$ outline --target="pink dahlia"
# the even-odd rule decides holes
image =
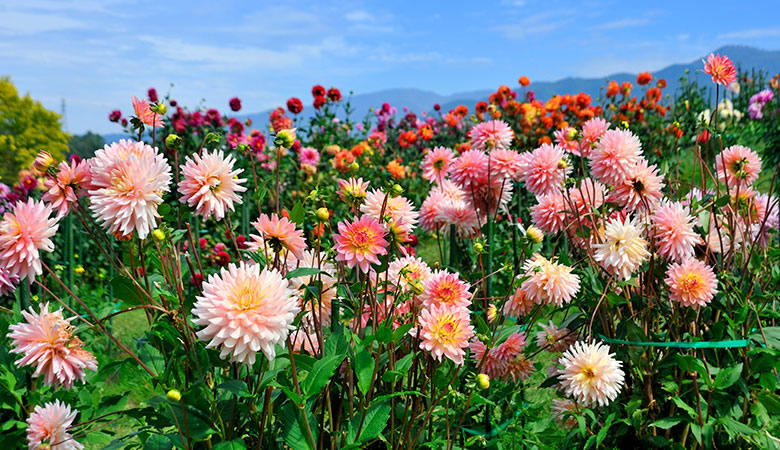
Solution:
[[[537,332],[537,345],[542,349],[544,349],[550,352],[562,352],[569,348],[577,339],[578,334],[572,332],[566,328],[558,328],[551,320],[548,324],[541,324],[543,331]]]
[[[629,130],[608,130],[601,137],[590,156],[590,166],[592,174],[601,181],[607,184],[614,185],[622,183],[630,174],[635,165],[640,161],[642,152],[640,140]]]
[[[54,402],[46,402],[44,406],[36,405],[28,420],[27,438],[29,449],[74,450],[80,450],[85,447],[75,440],[68,430],[75,419],[78,411],[56,399]]]
[[[46,179],[45,184],[47,191],[43,195],[41,199],[52,205],[53,208],[57,210],[57,218],[59,219],[67,215],[71,207],[71,205],[78,201],[78,196],[80,188],[89,184],[90,174],[89,166],[86,160],[73,161],[69,164],[63,160],[58,166],[58,172],[56,177]]]
[[[452,305],[463,308],[467,308],[471,303],[470,284],[460,280],[459,275],[445,270],[436,270],[423,284],[423,291],[420,297],[425,307],[429,308],[435,305]]]
[[[450,179],[471,196],[472,186],[479,185],[481,179],[486,179],[488,172],[488,156],[483,151],[477,150],[468,150],[455,159],[452,164],[450,170]]]
[[[496,120],[481,123],[475,126],[469,131],[468,136],[471,141],[472,148],[481,151],[488,151],[498,149],[508,149],[514,137],[514,133],[510,126],[505,122]]]
[[[603,242],[591,244],[594,251],[594,259],[598,262],[610,273],[623,280],[629,280],[634,272],[650,255],[647,249],[647,241],[642,237],[642,233],[638,225],[630,216],[623,220],[617,217],[608,222],[605,229]]]
[[[503,307],[503,313],[510,317],[519,318],[524,316],[532,311],[537,304],[536,298],[529,297],[522,286],[517,288],[511,298],[507,300]]]
[[[702,60],[704,67],[704,73],[711,75],[713,83],[720,84],[726,87],[737,80],[737,74],[736,68],[731,60],[725,55],[721,56],[720,54],[715,55],[711,53],[706,60]]]
[[[317,166],[320,159],[320,155],[316,148],[309,147],[302,147],[299,153],[299,160],[301,164],[307,164],[313,166]]]
[[[737,185],[744,186],[749,186],[757,179],[761,172],[762,162],[760,157],[750,148],[738,145],[734,145],[725,149],[715,157],[715,166],[718,180],[727,184],[734,189]]]
[[[553,192],[553,193],[537,196],[537,204],[531,207],[531,212],[532,222],[543,231],[549,233],[554,234],[566,228],[566,214],[564,213],[567,209],[563,195],[559,193]]]
[[[584,122],[582,130],[582,146],[588,149],[587,151],[583,151],[583,156],[588,157],[592,147],[610,127],[610,123],[601,117],[596,117]]]
[[[423,230],[430,232],[436,232],[442,223],[439,217],[441,203],[446,200],[443,194],[438,191],[431,190],[427,198],[423,202],[420,208],[420,224]]]
[[[367,194],[368,182],[364,182],[362,178],[351,178],[348,180],[338,179],[339,190],[338,192],[340,199],[350,205],[356,205],[362,203]]]
[[[648,162],[642,158],[629,172],[627,176],[623,181],[614,184],[614,189],[607,198],[608,201],[621,205],[632,211],[641,211],[652,210],[663,196],[662,190],[663,186],[663,177],[659,175],[655,165],[648,166]]]
[[[518,180],[522,171],[524,159],[517,151],[505,149],[497,149],[489,153],[489,165],[491,182],[493,180],[501,182],[505,180]]]
[[[541,195],[558,192],[562,189],[563,183],[567,175],[571,170],[565,157],[565,153],[560,147],[547,144],[543,144],[542,146],[534,150],[531,154],[523,168],[521,178],[524,183],[527,190],[537,195]]]
[[[31,307],[29,311],[22,311],[25,322],[9,326],[8,338],[13,340],[11,352],[24,355],[22,359],[16,361],[16,366],[35,366],[33,377],[44,376],[44,382],[48,385],[55,387],[60,385],[69,390],[77,379],[84,383],[86,369],[97,371],[97,362],[93,355],[82,348],[83,343],[78,337],[72,336],[72,330],[70,322],[73,318],[65,319],[62,314],[62,309],[50,313],[48,303],[41,306],[40,313],[36,313]]]
[[[581,219],[585,216],[591,215],[601,207],[605,201],[605,187],[600,183],[590,178],[585,178],[580,182],[579,186],[568,189],[566,199],[567,209],[575,219],[578,214]],[[575,209],[577,214],[574,214]]]
[[[480,227],[479,219],[475,210],[470,204],[464,201],[448,200],[443,202],[439,206],[437,220],[446,227],[445,232],[450,225],[454,225],[457,235],[463,239],[471,239],[479,235]]]
[[[450,148],[442,147],[435,147],[434,149],[426,154],[423,161],[423,171],[422,175],[424,179],[439,184],[446,178],[449,172],[451,164],[454,158],[454,153]]]
[[[553,418],[565,429],[570,430],[578,426],[578,422],[576,418],[579,415],[577,407],[575,403],[569,399],[553,399],[552,402],[551,409],[553,414]]]
[[[577,130],[572,127],[567,127],[563,129],[556,130],[553,134],[556,140],[556,145],[568,152],[581,157],[580,148],[580,143],[576,140],[577,134]]]
[[[521,287],[525,293],[529,297],[536,303],[546,303],[558,306],[571,302],[574,296],[580,291],[580,281],[578,276],[572,273],[571,267],[548,260],[539,254],[535,254],[531,260],[527,261],[524,265],[525,274],[528,278],[522,283]]]
[[[142,240],[155,228],[159,216],[157,209],[162,202],[164,193],[168,192],[171,179],[171,170],[163,155],[146,143],[121,140],[95,152],[95,156],[89,160],[91,175],[91,186],[89,191],[90,207],[99,221],[112,233],[119,233],[129,235],[136,231]]]
[[[290,339],[292,347],[297,353],[305,352],[311,355],[315,355],[320,351],[319,342],[317,334],[314,332],[308,331],[303,328],[299,328],[290,334]]]
[[[404,292],[414,291],[415,287],[420,288],[431,276],[432,272],[429,266],[420,258],[412,256],[408,256],[394,260],[388,265],[388,281],[393,287],[397,287]]]
[[[337,295],[337,286],[336,269],[333,263],[324,259],[325,254],[321,252],[319,260],[315,252],[306,250],[302,260],[288,258],[287,271],[300,267],[308,267],[318,269],[323,272],[315,275],[307,275],[291,278],[290,283],[291,287],[297,287],[300,308],[307,313],[303,318],[303,323],[308,327],[314,327],[318,322],[325,326],[329,326],[331,322],[331,309],[332,301]],[[315,293],[306,288],[308,286],[317,287],[319,292]],[[317,317],[315,322],[314,315]]]
[[[434,358],[439,361],[445,356],[459,366],[464,363],[465,350],[469,345],[469,340],[474,334],[474,330],[470,322],[468,309],[449,304],[433,305],[429,308],[422,309],[418,318],[419,328],[409,330],[410,335],[421,337],[420,348],[429,351]]]
[[[297,230],[295,224],[285,217],[279,217],[274,213],[270,217],[266,214],[262,214],[258,220],[252,224],[260,234],[258,235],[251,235],[252,242],[249,246],[250,249],[256,251],[261,249],[265,252],[270,249],[273,254],[281,254],[283,250],[287,250],[291,254],[297,259],[303,259],[306,248],[306,243],[304,239],[302,230]]]
[[[336,260],[346,262],[349,267],[353,268],[357,265],[362,272],[368,272],[371,264],[380,264],[378,256],[387,254],[388,242],[383,238],[385,231],[381,224],[375,219],[368,215],[364,215],[359,219],[355,218],[351,223],[344,221],[338,224],[338,233],[334,234],[335,248],[337,253]]]
[[[651,220],[651,232],[655,239],[655,243],[658,249],[658,253],[667,258],[679,262],[693,255],[695,245],[703,241],[693,229],[695,218],[690,216],[689,209],[678,202],[663,202],[653,213]]]
[[[515,332],[508,337],[505,341],[495,347],[492,351],[494,351],[497,358],[503,359],[508,361],[519,355],[525,348],[527,344],[526,337],[524,333]]]
[[[36,275],[42,274],[42,268],[40,251],[53,252],[54,244],[51,239],[58,229],[57,218],[50,218],[52,207],[42,202],[28,198],[27,202],[18,201],[11,212],[6,212],[0,225],[0,267],[4,267],[11,277],[18,277],[20,281],[26,279],[31,285]]]
[[[216,220],[222,220],[227,212],[234,210],[234,203],[242,204],[240,193],[247,190],[243,185],[247,179],[239,179],[238,175],[244,170],[240,169],[234,170],[235,160],[231,154],[225,157],[222,150],[210,152],[206,149],[202,157],[196,153],[186,158],[185,163],[181,168],[181,181],[178,187],[182,202],[196,208],[196,214],[201,215],[206,220],[213,215]]]
[[[495,351],[495,348],[488,350],[486,345],[477,339],[469,344],[472,359],[478,367],[482,363],[482,372],[492,378],[502,379],[506,377],[508,373],[508,369],[509,361],[498,356]]]
[[[524,355],[520,354],[508,362],[506,372],[505,380],[510,380],[515,383],[518,383],[527,380],[532,374],[534,370],[534,366],[531,360],[527,359]]]
[[[693,258],[688,258],[682,262],[672,264],[667,271],[667,275],[665,280],[670,290],[670,299],[679,302],[684,306],[695,308],[704,307],[711,301],[717,291],[717,279],[711,267],[703,262]]]
[[[258,351],[262,351],[269,360],[273,360],[275,356],[275,344],[284,345],[296,317],[300,310],[294,291],[290,289],[288,281],[275,269],[260,269],[259,265],[242,262],[238,265],[231,264],[226,268],[222,268],[219,274],[212,274],[203,285],[203,296],[198,296],[193,307],[193,323],[206,327],[197,332],[199,339],[207,343],[207,348],[220,347],[222,359],[230,356],[231,361],[253,366]]]
[[[163,120],[161,116],[151,111],[150,103],[146,100],[140,100],[134,96],[132,96],[132,102],[137,118],[145,124],[155,128],[163,126]]]
[[[559,361],[563,366],[558,372],[562,385],[567,395],[574,397],[575,401],[587,405],[594,405],[605,406],[616,398],[624,383],[624,373],[621,368],[622,363],[614,358],[614,354],[609,353],[609,348],[603,343],[588,344],[583,342],[577,342],[568,349],[562,356]]]
[[[19,281],[19,277],[13,274],[6,268],[0,265],[0,297],[14,292]]]

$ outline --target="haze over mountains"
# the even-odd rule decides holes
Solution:
[[[361,120],[371,107],[378,108],[386,101],[400,110],[405,106],[414,112],[433,111],[433,104],[440,104],[442,111],[447,111],[462,103],[471,109],[478,101],[486,99],[498,86],[489,86],[482,90],[455,93],[448,95],[412,88],[397,88],[353,95],[350,100],[354,111],[352,119]],[[576,94],[583,91],[596,99],[607,80],[628,81],[634,83],[639,72],[648,71],[643,67],[636,67],[636,73],[621,73],[608,75],[598,78],[578,78],[570,77],[555,81],[541,81],[531,80],[531,84],[526,88],[535,92],[537,98],[543,101],[555,94]],[[780,72],[780,50],[766,50],[745,46],[724,46],[712,52],[728,55],[742,70],[756,69],[765,69],[770,76]],[[672,65],[652,73],[655,79],[664,78],[667,82],[665,93],[673,95],[679,85],[679,79],[689,69],[689,76],[700,81],[707,81],[709,76],[698,71],[702,68],[701,57],[693,61]],[[241,119],[252,118],[254,128],[265,130],[271,110],[261,112],[238,115]],[[307,118],[313,115],[312,98],[309,92],[297,94],[304,104],[303,118]],[[123,138],[125,134],[109,134],[104,136],[107,142]],[[519,87],[516,79],[504,82],[514,89]],[[339,86],[344,97],[348,96],[348,86]]]

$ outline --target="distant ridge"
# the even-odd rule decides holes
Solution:
[[[442,111],[446,112],[460,104],[464,104],[472,109],[476,102],[486,99],[499,86],[494,86],[483,90],[478,90],[444,95],[429,91],[413,88],[386,89],[369,93],[353,95],[350,100],[353,109],[352,120],[359,121],[368,113],[370,108],[378,108],[386,101],[401,112],[404,105],[414,112],[433,111],[433,104],[440,104]],[[552,82],[534,81],[525,89],[534,91],[537,99],[545,100],[556,94],[574,94],[584,92],[592,96],[594,100],[599,96],[601,87],[606,84],[606,80],[629,81],[635,84],[637,73],[619,73],[596,78],[581,78],[569,77]],[[780,50],[765,50],[747,46],[728,45],[715,50],[712,52],[728,55],[742,70],[755,69],[765,69],[770,76],[780,72]],[[688,69],[691,78],[706,81],[706,75],[696,72],[702,68],[702,56],[688,63],[675,64],[654,72],[654,79],[664,78],[668,83],[665,92],[674,95],[679,85],[679,79]],[[241,119],[251,118],[254,128],[265,130],[271,110],[240,115]],[[300,96],[304,104],[303,118],[307,119],[314,114],[310,95]],[[104,135],[105,140],[109,142],[128,137],[122,133]],[[516,80],[507,80],[505,83],[517,89]],[[637,68],[638,72],[645,71],[645,68]],[[345,96],[348,92],[342,91]]]

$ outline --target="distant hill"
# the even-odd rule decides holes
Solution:
[[[388,89],[369,93],[353,95],[350,100],[354,111],[352,116],[353,120],[361,120],[371,107],[378,108],[386,101],[400,110],[405,106],[414,112],[433,111],[433,104],[440,104],[443,111],[447,111],[460,104],[465,104],[471,109],[479,100],[485,100],[499,86],[494,86],[487,89],[444,95],[429,91],[412,88]],[[545,100],[556,94],[576,94],[583,91],[596,99],[599,95],[601,87],[606,84],[606,80],[629,81],[635,83],[636,73],[619,73],[597,78],[577,78],[571,77],[551,82],[533,81],[527,89],[533,90],[539,100]],[[728,55],[742,70],[764,69],[771,75],[780,72],[780,50],[764,50],[747,46],[724,46],[712,52]],[[696,71],[702,69],[702,56],[688,63],[675,64],[654,72],[654,79],[664,78],[667,82],[666,92],[673,95],[679,85],[679,79],[688,69],[692,78],[705,81],[707,76]],[[255,128],[264,128],[268,121],[271,110],[238,116],[242,119],[251,118]],[[308,119],[314,111],[311,105],[311,99],[309,95],[301,97],[305,105],[303,117]],[[103,135],[108,143],[125,137],[125,133]],[[647,70],[638,66],[637,73]],[[508,84],[513,80],[506,80]]]

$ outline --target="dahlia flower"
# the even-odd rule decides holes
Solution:
[[[568,189],[566,197],[566,209],[570,211],[571,216],[576,219],[574,212],[576,210],[581,219],[585,216],[590,214],[602,206],[605,201],[605,187],[600,183],[591,178],[583,178],[578,187],[573,187]]]
[[[679,262],[693,255],[695,245],[703,241],[693,229],[695,218],[690,215],[689,209],[678,202],[667,202],[662,203],[654,212],[651,218],[651,233],[654,237],[659,254],[672,260]]]
[[[761,158],[750,148],[738,145],[734,145],[727,148],[715,156],[715,168],[718,180],[729,185],[732,189],[739,185],[744,187],[752,184],[760,175],[762,163]]]
[[[510,317],[519,318],[529,313],[537,304],[536,299],[527,295],[525,290],[521,286],[516,289],[512,297],[507,300],[502,309],[503,313]]]
[[[431,269],[422,259],[412,256],[407,256],[395,260],[390,263],[388,267],[388,282],[393,286],[398,288],[404,292],[413,291],[416,285],[421,287],[431,277],[432,273]]]
[[[79,161],[72,161],[70,165],[64,161],[59,163],[56,177],[46,179],[44,186],[48,190],[43,195],[41,199],[52,205],[53,208],[57,210],[57,219],[67,216],[72,204],[78,201],[77,191],[88,184],[91,176],[88,163],[84,160]]]
[[[580,281],[578,276],[572,273],[572,268],[549,260],[538,254],[534,254],[532,259],[526,262],[523,267],[527,278],[521,286],[525,294],[536,303],[546,303],[561,307],[565,303],[569,303],[580,290]]]
[[[736,68],[731,60],[727,56],[715,55],[711,53],[706,60],[702,60],[704,67],[703,72],[707,74],[711,75],[713,83],[720,84],[727,87],[730,84],[736,81],[737,75]]]
[[[553,134],[556,140],[556,145],[568,152],[581,157],[580,148],[580,143],[576,140],[577,130],[572,127],[567,127],[562,129],[556,130]]]
[[[429,308],[422,308],[418,319],[419,325],[420,348],[429,351],[434,358],[440,362],[444,355],[458,365],[463,365],[465,353],[464,349],[469,346],[469,340],[474,334],[474,330],[470,322],[468,309],[449,304],[433,305]],[[408,332],[413,336],[418,336],[418,329],[413,328]]]
[[[505,380],[510,380],[515,383],[518,383],[527,380],[532,374],[534,370],[534,366],[531,360],[527,359],[523,354],[518,355],[507,363]]]
[[[587,405],[594,405],[605,406],[616,398],[624,383],[624,373],[621,368],[622,363],[614,358],[614,354],[609,353],[609,347],[602,343],[589,344],[582,342],[577,342],[568,349],[562,356],[559,361],[563,366],[558,372],[563,387],[567,395],[574,397],[575,401]]]
[[[495,356],[508,361],[520,354],[524,349],[527,344],[526,337],[524,333],[515,332],[509,336],[506,340],[494,348]]]
[[[262,351],[269,360],[273,360],[275,356],[275,344],[283,345],[293,327],[293,322],[300,310],[294,291],[290,289],[288,281],[276,270],[266,268],[261,271],[260,265],[241,263],[239,265],[231,264],[226,268],[222,268],[219,274],[211,274],[203,284],[203,294],[197,297],[192,311],[194,324],[206,326],[196,334],[201,341],[208,342],[207,348],[221,347],[220,358],[230,356],[231,361],[253,366],[258,351]]]
[[[86,369],[97,371],[97,362],[93,355],[82,348],[83,343],[78,337],[72,336],[72,330],[70,322],[73,318],[65,319],[62,314],[62,309],[50,313],[48,303],[41,306],[40,313],[36,313],[31,307],[28,311],[22,311],[25,322],[9,326],[8,338],[13,340],[11,352],[25,355],[19,360],[15,362],[17,366],[35,366],[33,377],[44,376],[44,382],[48,385],[55,387],[60,385],[69,390],[77,379],[84,383]]]
[[[475,126],[469,131],[468,136],[471,141],[472,148],[481,151],[486,151],[498,149],[508,149],[514,137],[514,133],[510,126],[505,122],[497,120],[484,122]]]
[[[247,179],[239,179],[238,175],[244,170],[240,169],[234,170],[235,158],[231,155],[225,157],[222,150],[210,152],[206,149],[202,157],[196,153],[186,158],[185,163],[181,168],[181,181],[178,187],[178,191],[182,196],[180,201],[196,208],[196,213],[206,219],[214,215],[216,220],[222,220],[228,210],[233,211],[234,207],[233,203],[243,203],[239,194],[247,190],[243,185]]]
[[[695,308],[706,306],[712,299],[717,291],[717,279],[711,267],[703,262],[693,258],[687,258],[683,262],[672,264],[667,271],[667,275],[665,280],[670,289],[670,299],[679,302],[684,306]]]
[[[52,402],[48,402],[41,406],[37,404],[27,420],[27,438],[29,449],[74,450],[84,449],[83,445],[76,441],[68,431],[78,412],[68,405],[56,400]]]
[[[250,250],[266,250],[265,246],[271,249],[274,254],[280,254],[283,250],[287,250],[291,254],[297,259],[303,259],[306,246],[302,230],[297,230],[295,224],[285,217],[279,217],[274,213],[270,217],[266,214],[262,214],[258,220],[252,224],[261,235],[250,235],[253,241],[249,246]]]
[[[509,361],[498,357],[495,351],[495,348],[488,350],[486,345],[477,339],[469,344],[472,359],[478,367],[482,362],[482,372],[489,376],[491,378],[504,379],[507,375]]]
[[[36,201],[30,197],[26,202],[18,201],[11,212],[6,212],[0,225],[0,267],[6,267],[10,277],[18,277],[20,281],[26,279],[31,285],[36,275],[42,274],[42,268],[40,251],[53,252],[54,244],[51,239],[55,234],[58,228],[57,219],[49,217],[52,212],[52,208],[41,201]]]
[[[304,351],[311,355],[316,355],[319,351],[319,341],[315,332],[306,331],[304,328],[299,328],[290,334],[291,347],[298,353]]]
[[[473,185],[478,185],[481,179],[486,179],[488,172],[488,156],[483,151],[477,150],[469,150],[464,152],[458,157],[453,162],[450,169],[450,179],[466,192],[470,193]]]
[[[351,178],[348,180],[338,179],[339,190],[338,192],[340,199],[350,205],[360,204],[366,196],[366,191],[369,185],[368,181],[364,182],[362,178]]]
[[[633,218],[628,217],[624,220],[615,217],[609,221],[606,226],[603,243],[593,243],[591,247],[595,250],[594,258],[609,272],[624,280],[630,279],[633,272],[651,255],[647,249],[647,241],[642,237],[640,228]]]
[[[299,156],[299,160],[301,164],[306,164],[314,166],[318,165],[320,159],[320,155],[316,148],[308,147],[304,147],[300,149]]]
[[[448,200],[438,205],[438,212],[437,221],[447,227],[454,224],[457,235],[463,239],[471,239],[475,237],[479,234],[480,228],[479,218],[474,208],[468,203],[464,201]]]
[[[420,208],[420,224],[422,229],[428,232],[436,232],[442,223],[441,219],[439,218],[440,212],[440,206],[446,199],[442,193],[438,191],[432,190],[431,191],[423,202]]]
[[[541,324],[543,331],[537,332],[537,346],[550,352],[563,352],[576,341],[578,334],[570,332],[570,330],[566,328],[558,328],[551,320],[548,324]]]
[[[576,418],[577,414],[577,407],[575,403],[569,399],[553,399],[552,402],[551,409],[553,413],[553,417],[564,429],[571,430],[578,426],[578,422]]]
[[[411,202],[403,196],[392,196],[379,190],[374,189],[367,194],[364,202],[360,208],[361,212],[375,219],[380,222],[384,222],[384,217],[389,215],[391,224],[395,224],[400,225],[406,233],[411,234],[418,222],[419,216],[419,212],[415,210]]]
[[[608,130],[600,138],[589,158],[589,163],[592,175],[607,184],[616,185],[623,182],[630,174],[632,168],[641,160],[641,142],[630,130]]]
[[[142,240],[155,228],[159,216],[157,209],[163,198],[164,193],[168,192],[171,179],[171,170],[163,155],[146,143],[121,140],[95,152],[95,156],[88,160],[92,177],[89,191],[90,207],[100,223],[107,228],[110,233],[119,233],[126,236],[136,231]]]
[[[14,292],[19,281],[19,277],[17,275],[13,275],[8,269],[0,265],[0,298],[4,295],[9,294]]]
[[[491,180],[501,181],[506,180],[515,180],[519,179],[525,159],[517,151],[505,149],[496,149],[489,153],[489,167]]]
[[[566,177],[571,170],[571,168],[568,164],[565,153],[560,147],[544,144],[536,149],[526,158],[521,175],[521,179],[525,184],[526,189],[536,195],[541,195],[558,192],[561,190]]]
[[[648,162],[642,158],[638,163],[631,168],[623,181],[614,183],[614,190],[608,195],[607,201],[623,206],[632,211],[653,209],[658,201],[662,198],[663,177],[659,175],[655,165],[648,166]]]
[[[434,149],[426,154],[423,161],[423,178],[431,182],[435,182],[440,185],[449,173],[450,165],[454,158],[454,153],[451,149],[444,147],[435,147]]]
[[[425,307],[429,308],[435,305],[452,305],[464,308],[468,307],[471,303],[470,284],[460,280],[459,275],[445,270],[436,270],[423,284],[423,291],[420,297]]]
[[[134,96],[132,96],[132,102],[135,113],[138,119],[142,121],[145,124],[155,128],[163,126],[163,119],[159,114],[152,112],[149,102],[146,100],[140,100]]]
[[[337,296],[337,287],[336,268],[331,262],[323,260],[318,262],[317,254],[307,249],[302,260],[295,260],[293,264],[289,264],[291,258],[288,258],[287,271],[297,268],[296,265],[318,269],[325,273],[314,275],[307,275],[291,278],[290,283],[291,287],[297,287],[300,306],[302,310],[307,312],[302,321],[309,326],[315,326],[313,314],[317,314],[317,320],[324,326],[329,326],[331,322],[331,310],[332,300]],[[306,286],[312,285],[319,280],[321,283],[319,295],[311,295],[306,299]]]
[[[590,119],[584,123],[582,129],[583,147],[587,148],[587,152],[581,149],[583,156],[588,157],[592,147],[591,146],[597,142],[601,137],[610,127],[610,123],[603,118],[599,117]]]
[[[563,212],[568,209],[565,204],[564,196],[554,191],[553,193],[537,196],[537,204],[531,207],[531,216],[533,224],[545,232],[554,234],[566,228],[566,214]]]
[[[368,272],[371,264],[380,264],[378,257],[387,253],[388,242],[383,238],[385,231],[381,224],[375,219],[366,214],[359,219],[355,218],[351,223],[343,221],[338,224],[338,233],[334,234],[335,248],[337,253],[336,260],[346,262],[349,267],[353,268],[357,265],[362,272]]]

